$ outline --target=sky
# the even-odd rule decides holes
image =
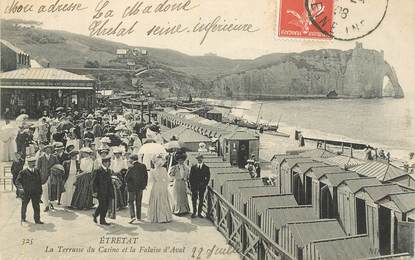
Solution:
[[[279,18],[280,1],[289,1],[287,0],[189,0],[188,7],[193,9],[186,11],[169,11],[161,13],[140,14],[122,19],[122,14],[126,7],[142,1],[143,5],[156,5],[161,2],[184,4],[188,0],[108,0],[108,5],[102,10],[103,16],[110,8],[114,11],[109,23],[115,24],[122,20],[127,27],[137,21],[132,33],[123,37],[103,36],[101,38],[125,43],[129,45],[172,49],[192,55],[203,55],[207,53],[211,53],[230,58],[255,58],[262,55],[275,52],[299,52],[312,49],[331,48],[344,50],[354,48],[355,41],[281,39],[276,36]],[[385,58],[395,69],[404,91],[407,95],[415,97],[415,90],[413,85],[415,81],[415,0],[389,0],[386,16],[378,28],[366,37],[358,40],[366,48],[378,50],[384,50]],[[92,17],[97,13],[95,9],[100,0],[19,0],[20,5],[33,4],[34,12],[7,14],[5,8],[18,0],[3,0],[0,4],[2,18],[15,18],[41,21],[44,28],[60,30],[89,35],[88,28],[93,20]],[[234,23],[251,24],[256,31],[251,33],[243,32],[210,32],[204,42],[200,44],[204,33],[183,33],[161,36],[147,36],[146,32],[155,25],[166,26],[171,26],[179,24],[191,28],[199,22],[204,23],[211,21],[218,16]],[[57,1],[61,4],[70,3],[82,3],[82,10],[75,12],[36,13],[37,9],[42,4],[49,5]],[[376,3],[388,0],[365,0],[373,4],[370,8],[362,9],[368,20],[379,14],[371,9],[376,8]],[[336,0],[346,4],[349,0]]]

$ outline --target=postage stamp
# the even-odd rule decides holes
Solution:
[[[303,0],[281,0],[280,3],[279,13],[278,36],[280,37],[314,39],[331,39],[331,35],[323,32],[331,32],[333,23],[333,10],[334,4],[333,0],[327,0],[311,1],[310,6],[306,8],[306,2]],[[322,28],[315,26],[310,18],[310,13],[316,23],[317,21]]]
[[[386,15],[388,7],[389,0],[330,0],[326,1],[318,0],[305,0],[305,7],[310,23],[319,31],[325,35],[335,40],[350,41],[359,39],[367,36],[376,30],[381,24]],[[330,25],[327,25],[326,21],[327,21],[326,17],[332,17],[332,21]]]
[[[330,39],[348,41],[359,39],[364,37],[370,34],[380,26],[387,12],[389,0],[281,0],[280,3],[278,25],[278,36],[285,38],[320,39]]]

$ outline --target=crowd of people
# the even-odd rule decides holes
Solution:
[[[13,159],[11,170],[16,191],[16,196],[22,200],[21,219],[25,223],[27,205],[31,201],[33,206],[35,223],[42,224],[40,217],[40,203],[44,212],[54,210],[56,205],[61,205],[67,210],[95,209],[92,217],[94,222],[107,226],[106,216],[115,219],[117,211],[128,208],[130,212],[130,223],[141,220],[143,192],[149,188],[148,221],[162,223],[172,221],[172,214],[180,216],[192,213],[191,217],[202,217],[203,199],[210,177],[210,170],[203,162],[203,153],[198,153],[196,165],[189,167],[186,162],[187,157],[186,150],[180,147],[166,150],[164,145],[171,140],[164,140],[160,133],[160,128],[157,123],[143,122],[139,116],[128,113],[121,116],[100,111],[91,114],[74,112],[56,111],[55,117],[49,117],[46,112],[36,123],[31,123],[26,115],[22,115],[2,129],[9,128],[8,139],[4,137],[2,150],[8,153],[3,160]],[[190,210],[188,199],[190,193],[193,211]],[[164,149],[143,149],[154,145]],[[202,149],[204,144],[199,144]]]

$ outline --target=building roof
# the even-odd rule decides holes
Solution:
[[[336,154],[327,150],[321,149],[314,149],[312,150],[300,151],[300,155],[306,157],[310,157],[316,159],[327,158],[336,156]]]
[[[369,249],[374,248],[371,244],[370,240],[367,235],[359,235],[357,236],[345,236],[340,238],[319,240],[312,242],[321,258],[322,259],[332,259],[341,260],[358,259],[371,256],[374,256],[374,254],[379,255],[379,253]]]
[[[205,166],[206,165],[210,168],[219,168],[228,167],[232,167],[230,163],[228,162],[205,162]]]
[[[264,186],[262,179],[254,178],[256,179],[249,178],[247,178],[245,179],[226,180],[224,184],[224,185],[229,193],[234,194],[232,193],[238,192],[241,187],[251,187]]]
[[[5,40],[1,39],[0,38],[0,43],[4,44],[5,46],[9,48],[13,51],[18,54],[21,54],[30,55],[20,49],[9,42]]]
[[[215,108],[212,109],[208,111],[207,110],[207,114],[222,114],[222,111],[219,110]]]
[[[362,188],[368,186],[373,186],[382,184],[375,178],[373,177],[358,177],[360,178],[348,179],[344,180],[341,184],[344,184],[348,186],[352,193],[356,193],[358,191]]]
[[[0,80],[3,79],[29,80],[63,80],[84,81],[89,81],[91,82],[96,81],[84,75],[80,75],[63,70],[58,69],[54,68],[24,68],[20,69],[6,72],[0,73]]]
[[[225,139],[232,140],[258,140],[258,137],[250,133],[245,130],[240,129],[240,130],[233,131],[232,133],[226,134],[224,136]]]
[[[367,176],[370,177],[375,177],[381,181],[388,181],[404,175],[405,175],[409,174],[403,170],[402,170],[395,166],[379,161],[369,161],[365,163],[351,168],[351,170],[355,171],[361,175]]]
[[[307,206],[301,205],[303,206],[294,206],[282,207],[268,208],[267,211],[274,224],[276,229],[280,229],[284,225],[290,222],[305,220],[313,220],[318,219],[312,207],[311,206]]]
[[[290,230],[295,240],[299,247],[303,247],[308,244],[312,241],[317,240],[333,238],[337,238],[346,235],[339,223],[336,219],[320,219],[318,220],[313,220],[301,221],[287,224],[290,228]]]
[[[347,171],[345,172],[327,173],[326,173],[319,178],[320,179],[324,177],[325,176],[328,180],[332,186],[336,187],[345,180],[350,179],[354,179],[359,177],[359,175],[355,172],[351,171]]]
[[[219,174],[212,176],[213,181],[213,185],[216,189],[217,188],[225,183],[225,181],[233,179],[245,179],[250,177],[248,173],[246,172],[244,173],[237,173],[223,174]]]
[[[279,163],[281,163],[282,160],[290,158],[311,158],[308,156],[297,155],[291,154],[275,154],[271,159],[271,161],[275,161]]]
[[[380,185],[364,187],[359,190],[364,191],[372,198],[373,201],[377,201],[381,199],[390,194],[399,193],[403,192],[404,191],[399,185],[393,184],[382,184]]]
[[[332,165],[336,165],[344,169],[348,169],[355,166],[360,165],[365,163],[365,161],[347,156],[343,155],[337,155],[339,156],[330,157],[322,160],[324,161],[324,162]]]
[[[283,163],[287,163],[290,169],[293,167],[298,163],[309,162],[309,163],[313,162],[317,162],[312,159],[313,158],[303,157],[298,157],[294,158],[287,158],[283,160],[282,160],[281,164]]]
[[[316,179],[318,179],[322,176],[329,173],[333,173],[344,172],[344,170],[337,166],[325,166],[323,167],[313,167],[309,169],[308,169],[306,173],[308,172],[312,172]]]
[[[183,126],[180,126],[176,127],[161,133],[162,137],[166,139],[166,140],[170,140],[173,136],[177,137],[178,140],[184,143],[194,143],[207,142],[211,142],[211,140],[207,137],[194,131]]]
[[[213,174],[223,174],[236,173],[240,173],[244,172],[248,173],[248,170],[240,168],[234,167],[215,167],[217,168],[212,168],[211,167],[210,172],[213,176]]]
[[[318,167],[322,167],[329,166],[321,162],[317,162],[315,161],[313,162],[301,162],[297,163],[298,168],[299,166],[300,173],[304,174],[305,172],[311,168]]]
[[[381,198],[382,201],[379,200],[381,204],[387,203],[387,201],[393,202],[401,211],[401,212],[406,213],[415,209],[415,192],[401,192],[403,193],[398,193],[386,195],[382,200]]]
[[[255,195],[251,197],[251,199],[255,206],[258,211],[263,212],[268,208],[274,207],[293,206],[298,206],[298,204],[293,194],[269,194],[271,195],[265,194],[267,195]]]
[[[260,195],[264,195],[281,194],[276,186],[257,186],[255,187],[241,187],[240,190],[240,195],[242,199],[243,202],[247,202],[251,197]]]

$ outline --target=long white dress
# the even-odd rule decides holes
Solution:
[[[150,171],[150,182],[152,183],[152,187],[149,200],[148,217],[148,221],[155,223],[161,223],[170,222],[172,219],[172,211],[170,206],[170,202],[168,189],[169,179],[166,169],[159,164],[156,168]]]
[[[63,195],[62,201],[64,206],[68,207],[71,206],[71,203],[75,188],[74,184],[76,180],[76,173],[77,175],[76,168],[76,160],[71,160],[70,165],[69,171],[69,175],[67,180],[65,183],[64,188],[65,186],[65,191]]]

